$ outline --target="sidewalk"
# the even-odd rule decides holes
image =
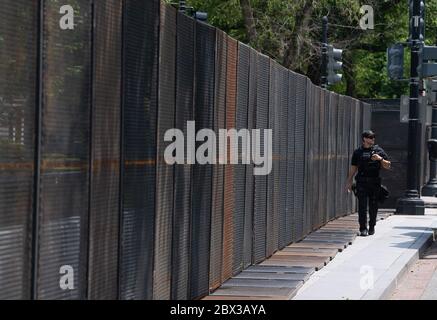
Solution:
[[[413,265],[400,282],[390,299],[393,300],[437,300],[437,242],[434,242],[432,246],[428,248],[422,257]]]
[[[300,241],[288,245],[275,253],[260,263],[249,267],[225,282],[216,290],[203,299],[208,300],[236,300],[240,299],[249,300],[265,299],[290,300],[299,290],[315,271],[323,269],[340,252],[354,243],[359,229],[358,217],[356,213],[332,220]],[[377,221],[386,219],[392,214],[394,210],[381,210],[377,216]]]
[[[366,237],[357,237],[352,245],[341,252],[324,268],[314,273],[304,284],[295,295],[294,300],[333,299],[388,299],[394,291],[398,282],[409,268],[415,263],[423,252],[433,240],[433,230],[437,225],[437,209],[426,208],[424,216],[401,216],[395,215],[377,223],[375,235]]]

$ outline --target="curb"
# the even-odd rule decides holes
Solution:
[[[374,288],[364,294],[361,299],[364,300],[385,300],[389,298],[397,287],[398,283],[415,262],[417,262],[425,250],[430,246],[433,241],[433,231],[431,228],[427,228],[427,230],[410,246],[408,251],[402,254],[392,265],[390,269],[384,272],[376,282]]]

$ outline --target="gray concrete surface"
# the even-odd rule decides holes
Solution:
[[[358,237],[353,244],[339,254],[323,269],[313,274],[297,293],[294,300],[332,299],[336,300],[341,299],[388,299],[406,271],[419,259],[419,255],[429,246],[433,239],[433,228],[437,222],[437,209],[426,209],[424,216],[407,216],[395,215],[377,223],[375,235],[366,237]]]
[[[437,271],[435,271],[430,282],[428,284],[422,296],[421,297],[422,300],[437,300]]]

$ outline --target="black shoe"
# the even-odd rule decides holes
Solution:
[[[360,232],[360,236],[364,236],[362,237],[368,236],[368,231],[369,230],[365,229],[364,230]]]
[[[370,227],[369,230],[368,234],[371,235],[372,235],[376,232],[375,231],[374,227]]]

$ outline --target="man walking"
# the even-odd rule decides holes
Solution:
[[[360,236],[374,235],[375,231],[375,227],[378,208],[378,198],[381,186],[381,179],[379,176],[380,168],[389,169],[391,164],[386,154],[382,148],[375,144],[375,135],[372,131],[368,130],[362,133],[362,145],[354,151],[347,181],[347,191],[351,192],[353,178],[358,171],[356,178],[356,183],[359,211]],[[367,229],[367,202],[369,202],[369,229]]]

